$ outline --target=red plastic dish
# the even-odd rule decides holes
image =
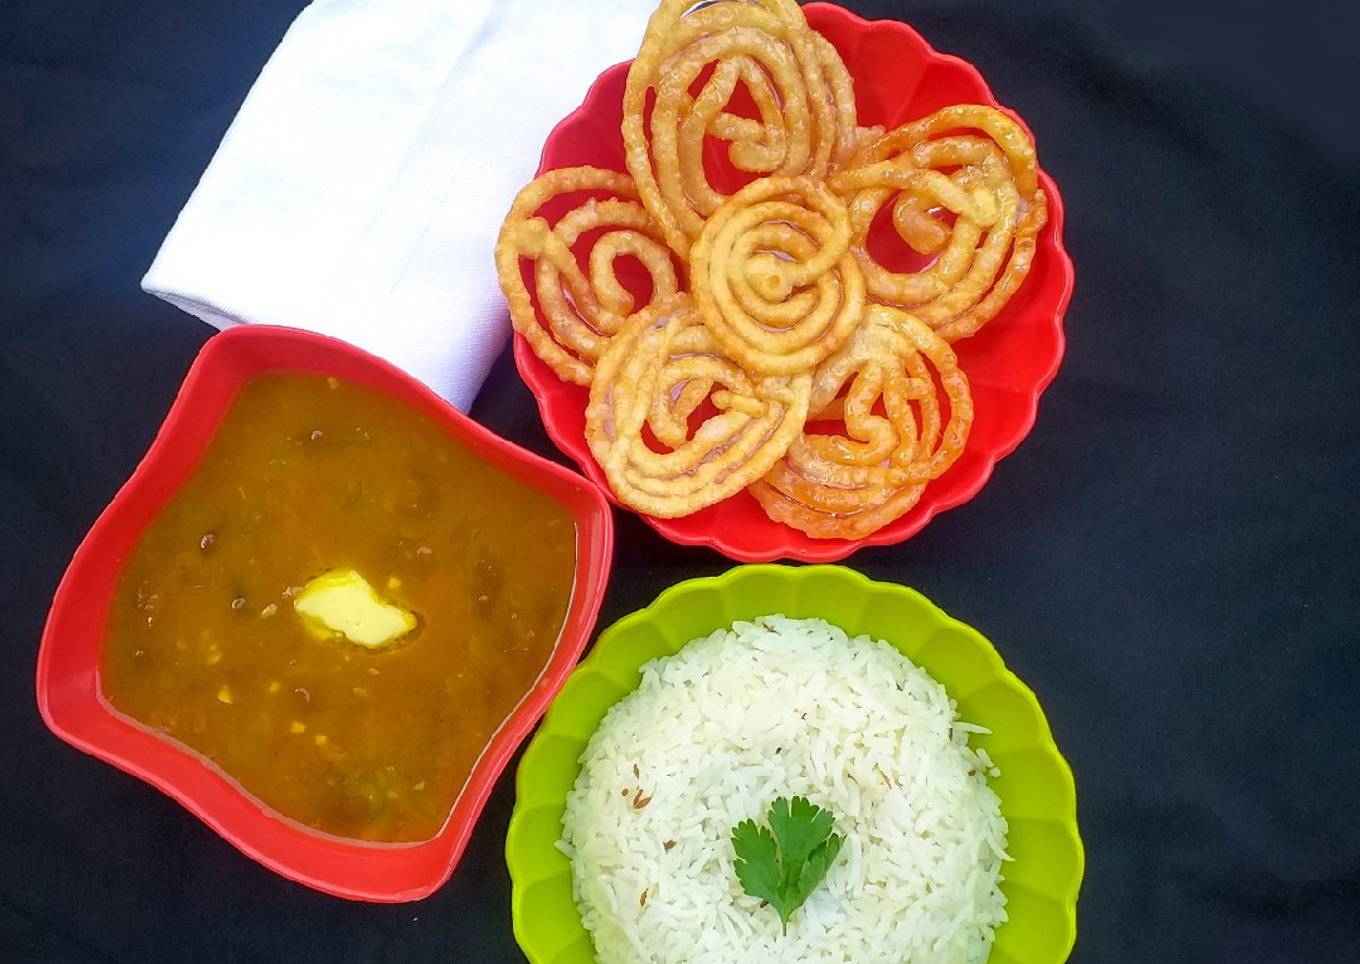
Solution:
[[[1049,202],[1049,222],[1039,235],[1031,273],[1007,307],[978,334],[953,345],[972,386],[976,417],[964,453],[949,471],[927,487],[919,503],[905,516],[863,540],[817,540],[767,518],[751,495],[744,493],[687,517],[676,519],[643,518],[664,537],[676,543],[709,546],[738,561],[759,562],[785,558],[821,563],[844,559],[862,546],[900,543],[920,531],[935,514],[966,502],[984,486],[996,462],[1017,447],[1034,423],[1039,396],[1057,372],[1064,350],[1062,320],[1074,283],[1074,268],[1062,244],[1063,201],[1052,178],[1040,171],[1040,180]],[[956,57],[939,53],[908,25],[895,21],[867,21],[838,6],[817,2],[804,8],[809,23],[836,46],[854,79],[860,123],[894,127],[950,104],[968,102],[999,106],[977,68]],[[628,62],[607,69],[595,82],[582,105],[557,125],[546,141],[538,172],[583,164],[625,171],[620,125]],[[516,334],[513,350],[519,373],[535,395],[547,433],[607,493],[609,488],[583,437],[587,389],[564,382]]]
[[[200,352],[150,450],[79,546],[57,590],[42,639],[36,677],[38,706],[49,729],[68,743],[138,777],[176,799],[244,853],[282,875],[322,891],[352,899],[399,903],[424,897],[442,885],[452,873],[497,777],[573,669],[593,629],[610,568],[613,532],[609,506],[598,489],[574,473],[507,442],[453,409],[426,387],[389,364],[343,342],[299,330],[242,325],[213,337]],[[542,490],[570,509],[577,526],[577,561],[572,602],[558,642],[541,677],[489,742],[439,834],[418,844],[363,844],[312,831],[270,811],[204,758],[117,713],[100,694],[99,667],[104,626],[121,567],[145,529],[195,467],[240,386],[254,375],[272,371],[315,372],[369,385],[407,403],[494,466]]]

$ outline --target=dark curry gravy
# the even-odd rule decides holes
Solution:
[[[539,676],[559,635],[573,588],[575,529],[569,511],[537,490],[486,464],[417,412],[375,390],[333,379],[292,374],[258,376],[241,390],[196,471],[144,533],[124,571],[110,611],[101,669],[102,692],[119,711],[204,755],[268,807],[319,831],[371,841],[420,841],[437,834],[488,740]],[[417,615],[417,629],[374,651],[338,636],[319,639],[294,611],[293,599],[311,578],[337,568],[357,571],[387,602]]]

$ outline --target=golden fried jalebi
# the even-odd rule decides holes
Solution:
[[[496,246],[497,269],[516,329],[563,380],[589,386],[584,439],[620,503],[657,518],[685,516],[749,489],[770,518],[816,538],[861,539],[906,514],[962,454],[974,417],[969,384],[949,343],[973,334],[1002,310],[1029,272],[1048,207],[1029,133],[1005,112],[985,105],[957,104],[891,130],[859,126],[852,79],[833,44],[809,26],[796,0],[660,0],[626,80],[621,118],[626,173],[584,167],[550,171],[517,196]],[[907,246],[892,254],[878,248],[877,224],[890,213],[895,237]]]
[[[500,233],[495,252],[499,280],[508,302],[513,325],[526,339],[535,352],[564,379],[589,386],[594,365],[615,333],[639,306],[615,273],[615,260],[628,255],[638,260],[650,276],[653,302],[673,296],[680,287],[675,264],[656,223],[638,201],[633,182],[626,174],[588,167],[552,170],[529,184],[517,195]],[[537,213],[555,197],[576,192],[592,192],[590,196],[551,225]],[[590,250],[587,273],[583,271],[572,249],[584,233],[604,229]],[[534,294],[527,289],[521,269],[521,258],[533,262]],[[547,326],[539,321],[540,310]]]
[[[651,18],[640,50],[629,71],[623,106],[623,133],[627,165],[647,209],[656,217],[669,244],[683,256],[724,197],[709,181],[702,154],[706,134],[729,143],[728,157],[737,170],[766,175],[823,177],[853,154],[862,138],[856,123],[854,92],[848,72],[832,45],[809,27],[795,0],[721,0],[697,7],[693,0],[664,0]],[[726,109],[739,83],[747,89],[759,118],[743,117]],[[713,68],[696,96],[690,90],[710,64]],[[649,123],[645,120],[649,91],[655,94]]]
[[[691,251],[691,289],[704,322],[730,356],[751,371],[764,374],[791,374],[809,370],[840,347],[859,323],[865,303],[864,279],[849,248],[850,224],[846,207],[824,184],[811,178],[771,178],[756,180],[726,200],[708,221]]]
[[[681,296],[640,311],[619,331],[597,365],[586,414],[586,436],[592,452],[621,503],[657,517],[681,517],[736,494],[769,470],[805,424],[811,390],[811,374],[782,377],[754,377],[725,355],[700,320],[688,298]],[[691,432],[690,420],[707,401],[714,411]],[[644,429],[669,450],[660,452],[649,446]]]
[[[831,177],[831,188],[848,197],[855,253],[862,268],[871,300],[905,307],[950,342],[974,333],[1001,310],[1030,271],[1036,236],[1047,219],[1046,197],[1038,187],[1034,148],[1024,130],[1001,111],[981,105],[957,105],[893,130],[867,145],[855,158],[854,166]],[[892,272],[875,261],[866,248],[870,228],[882,206],[895,196],[892,221],[899,237],[920,255],[938,255],[930,266],[919,272]],[[930,212],[941,208],[953,223]]]
[[[974,414],[967,381],[947,343],[918,320],[896,309],[873,305],[850,342],[816,370],[810,404],[814,422],[837,418],[843,423],[837,434],[802,433],[792,444],[787,453],[751,491],[770,517],[818,538],[862,538],[906,513],[918,500],[926,483],[942,474],[961,454]],[[940,392],[947,398],[947,415],[941,415]]]

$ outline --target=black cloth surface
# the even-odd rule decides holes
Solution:
[[[1354,735],[1360,667],[1360,308],[1360,147],[1355,5],[1337,0],[1006,3],[852,0],[862,14],[907,19],[939,48],[971,59],[1036,132],[1042,162],[1063,190],[1078,286],[1067,317],[1068,354],[1030,436],[970,504],[942,516],[906,545],[862,551],[850,563],[868,575],[911,585],[991,637],[1011,667],[1036,690],[1075,775],[1088,862],[1074,961],[1360,961],[1360,756]],[[139,291],[138,282],[262,64],[302,3],[297,0],[5,0],[0,3],[0,785],[0,961],[516,961],[502,844],[513,799],[512,766],[501,779],[453,880],[429,900],[405,906],[356,905],[309,891],[264,871],[159,792],[63,745],[44,729],[33,702],[33,667],[45,610],[72,549],[146,449],[208,327]],[[618,515],[616,562],[600,625],[645,604],[674,581],[730,566],[712,551],[671,546],[632,516]],[[507,355],[500,360],[472,413],[499,433],[557,458]]]

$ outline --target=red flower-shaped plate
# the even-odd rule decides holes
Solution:
[[[1062,319],[1072,291],[1075,271],[1062,243],[1063,203],[1054,181],[1041,170],[1040,183],[1048,198],[1050,219],[1038,237],[1031,273],[1006,308],[976,335],[953,345],[969,378],[975,403],[975,419],[964,453],[946,474],[930,483],[916,506],[904,516],[862,540],[818,540],[767,518],[753,497],[745,492],[692,515],[676,519],[643,518],[664,537],[676,543],[709,546],[738,561],[757,562],[785,558],[825,563],[846,558],[862,546],[896,544],[918,533],[936,513],[963,504],[984,486],[996,462],[1018,446],[1034,423],[1039,396],[1057,372],[1064,349]],[[808,22],[837,48],[854,79],[860,123],[894,127],[955,103],[998,104],[978,70],[961,59],[935,51],[916,31],[897,21],[867,21],[836,5],[816,3],[804,7]],[[546,141],[539,172],[581,164],[625,171],[620,125],[628,62],[608,68],[594,83],[581,106],[557,125]],[[607,493],[607,481],[591,455],[583,433],[587,389],[562,381],[516,334],[513,351],[520,374],[535,395],[547,434]],[[884,263],[898,270],[915,270],[923,262],[899,243],[886,240],[893,228],[881,218],[869,243],[879,252],[879,231],[898,260],[883,256]]]
[[[148,453],[79,546],[57,590],[42,639],[37,668],[37,701],[47,726],[64,741],[138,777],[172,796],[244,853],[286,877],[340,897],[388,902],[418,899],[437,889],[451,875],[497,777],[573,669],[593,629],[611,563],[612,523],[609,507],[598,489],[580,476],[511,444],[461,414],[420,383],[389,364],[343,342],[299,330],[242,325],[212,337],[199,354]],[[576,583],[563,629],[544,672],[488,743],[439,834],[417,844],[367,844],[308,830],[265,807],[204,758],[117,713],[100,693],[99,665],[105,623],[121,569],[147,526],[192,472],[242,384],[257,374],[276,370],[325,374],[373,387],[409,405],[496,468],[543,491],[569,509],[576,523]]]

